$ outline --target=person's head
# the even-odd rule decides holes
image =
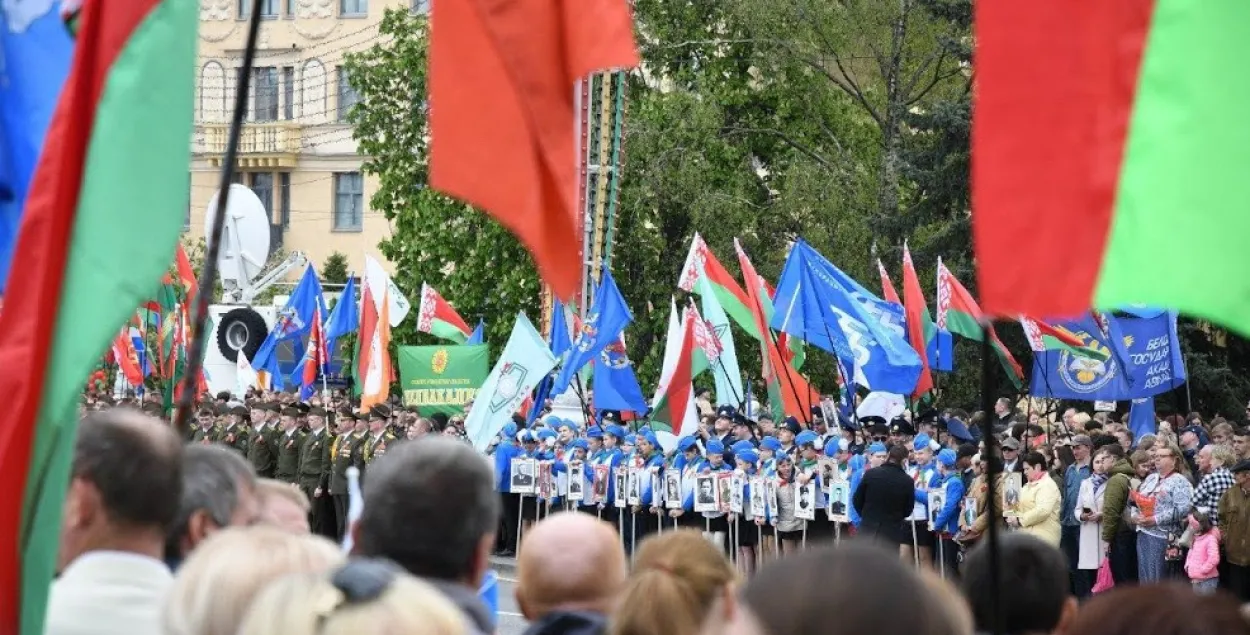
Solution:
[[[1048,467],[1048,462],[1045,456],[1038,452],[1028,452],[1023,456],[1022,460],[1024,476],[1027,481],[1036,481],[1046,476]]]
[[[573,512],[566,512],[552,515],[535,524],[526,534],[517,556],[517,581],[515,592],[518,606],[527,620],[536,621],[554,611],[586,611],[606,615],[610,614],[626,581],[628,567],[620,539],[612,526],[590,515]]]
[[[306,534],[310,532],[308,517],[311,506],[307,496],[300,490],[287,483],[271,479],[259,479],[257,491],[259,498],[261,522],[299,534]]]
[[[1153,456],[1155,469],[1161,477],[1166,477],[1181,470],[1181,465],[1183,462],[1181,452],[1176,447],[1169,443],[1157,444],[1151,451]]]
[[[1083,464],[1091,460],[1092,457],[1093,443],[1092,439],[1086,435],[1075,435],[1072,439],[1070,447],[1073,456],[1074,462]]]
[[[417,577],[458,582],[477,588],[488,566],[500,512],[492,468],[472,447],[458,441],[438,436],[399,445],[371,464],[364,488],[364,509],[358,522],[353,527],[355,555],[390,559]]]
[[[1231,445],[1233,438],[1234,428],[1232,424],[1222,419],[1220,422],[1212,426],[1210,435],[1212,443],[1220,445]]]
[[[968,552],[964,562],[962,588],[971,605],[978,632],[1027,633],[1062,633],[1077,611],[1077,600],[1070,595],[1068,563],[1063,553],[1034,536],[1021,533],[1007,533],[999,537],[998,577],[992,576],[990,548],[986,540]],[[995,599],[1003,622],[995,626]]]
[[[1222,468],[1230,468],[1237,462],[1237,458],[1231,447],[1227,445],[1210,445],[1205,448],[1209,453],[1210,470],[1216,470]]]
[[[1139,635],[1144,632],[1156,635],[1250,635],[1250,622],[1247,622],[1237,601],[1230,594],[1202,595],[1195,594],[1190,585],[1173,583],[1138,586],[1118,586],[1105,593],[1098,594],[1085,603],[1066,630],[1065,635]]]
[[[463,614],[434,587],[404,572],[396,565],[385,561],[356,559],[330,572],[288,574],[276,580],[265,588],[246,611],[237,635],[354,635],[365,633],[419,635],[460,635],[468,630]]]
[[[244,528],[232,528],[216,533],[191,554],[177,573],[165,602],[163,617],[165,635],[235,635],[243,616],[258,593],[276,579],[290,573],[319,572],[342,563],[345,557],[334,544],[320,536],[297,536],[273,527],[257,526]]]
[[[236,452],[223,446],[213,445],[188,445],[182,451],[184,477],[178,512],[174,521],[166,535],[165,556],[167,560],[177,561],[185,557],[210,535],[226,527],[252,525],[259,519],[259,505],[257,493],[257,480],[253,467]]]
[[[995,402],[994,412],[1001,418],[1011,413],[1011,408],[1010,401],[1005,398],[1000,398]]]
[[[1250,458],[1250,424],[1245,427],[1235,428],[1233,435],[1233,449],[1239,458]]]
[[[115,409],[92,414],[80,424],[74,447],[69,486],[64,503],[59,564],[62,568],[83,553],[102,549],[139,551],[160,558],[165,535],[177,515],[183,480],[182,447],[177,435],[162,421],[132,410]]]
[[[911,635],[972,635],[972,621],[966,604],[949,585],[932,574],[920,574],[899,560],[897,554],[870,543],[847,542],[837,546],[822,547],[803,552],[802,556],[782,559],[763,567],[738,594],[724,593],[709,612],[702,631],[705,635],[804,635],[810,633],[844,634],[865,632],[904,633]],[[853,575],[830,576],[828,571],[854,571]],[[907,610],[899,610],[899,598],[906,598]]]
[[[1115,459],[1105,452],[1100,451],[1093,456],[1091,464],[1091,469],[1094,474],[1105,474],[1109,472],[1114,463]]]
[[[1197,509],[1193,509],[1188,519],[1189,526],[1198,534],[1204,534],[1210,531],[1212,527],[1209,515]]]
[[[644,540],[637,554],[633,569],[619,603],[611,629],[612,635],[650,635],[656,633],[671,635],[692,635],[698,632],[714,601],[730,592],[737,579],[735,569],[719,549],[694,530],[680,529],[651,536]]]
[[[894,445],[889,448],[887,456],[887,462],[896,465],[903,465],[908,459],[910,453],[907,447],[902,445]]]

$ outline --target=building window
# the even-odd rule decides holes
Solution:
[[[358,171],[349,173],[338,173],[334,174],[335,201],[333,228],[336,231],[361,231],[363,220],[363,181],[362,176]]]
[[[432,0],[410,0],[411,2],[410,7],[411,13],[418,15],[424,15],[429,13]]]
[[[259,67],[253,69],[253,121],[265,122],[278,120],[279,108],[279,90],[278,71],[277,67]]]
[[[262,18],[278,18],[278,0],[260,0],[261,4],[261,14]],[[250,18],[251,4],[251,0],[239,0],[238,7],[238,18],[242,20],[246,20]]]
[[[338,105],[337,118],[339,122],[346,122],[348,114],[351,108],[357,104],[359,100],[359,96],[350,84],[347,68],[339,66],[337,70],[338,76]]]
[[[258,172],[250,174],[250,187],[255,194],[260,200],[271,223],[273,222],[273,201],[274,189],[273,174],[269,172]]]
[[[295,80],[295,71],[294,67],[283,67],[281,80],[283,97],[283,119],[289,121],[294,120]]]
[[[291,18],[295,18],[295,4],[294,0],[285,0],[284,5],[285,13],[286,17]]]
[[[289,227],[291,216],[291,209],[290,204],[291,198],[291,174],[288,172],[279,173],[279,183],[281,212],[281,225],[284,229]]]
[[[367,16],[368,11],[368,0],[340,0],[340,16],[359,17]]]

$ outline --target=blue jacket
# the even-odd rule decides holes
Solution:
[[[848,464],[849,472],[848,480],[849,494],[852,501],[865,471],[867,461],[863,455],[854,455],[850,460]],[[853,505],[848,505],[847,515],[852,525],[858,527],[860,523],[861,519],[859,514]]]
[[[952,534],[958,533],[959,517],[965,490],[962,479],[958,473],[952,472],[942,479],[945,496],[943,508],[938,514],[934,527],[937,531]]]
[[[496,479],[496,490],[505,493],[510,491],[511,471],[511,460],[521,454],[522,450],[512,440],[505,440],[496,446],[494,454],[494,471]]]
[[[1092,475],[1092,469],[1090,465],[1081,466],[1075,463],[1067,468],[1064,476],[1062,497],[1062,506],[1060,519],[1061,525],[1070,526],[1079,526],[1080,522],[1075,515],[1081,483]]]

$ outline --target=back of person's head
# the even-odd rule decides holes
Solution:
[[[354,554],[390,559],[417,577],[466,583],[476,588],[487,567],[500,513],[499,498],[495,491],[493,469],[470,445],[448,438],[426,437],[394,447],[371,465],[364,487],[364,510],[354,529]]]
[[[324,538],[310,535],[300,536],[273,527],[255,526],[244,528],[231,528],[215,533],[194,551],[179,570],[167,599],[164,615],[165,635],[235,635],[241,619],[258,593],[274,580],[288,573],[321,572],[342,563],[344,559],[340,549]]]
[[[816,633],[857,635],[863,632],[917,635],[971,635],[971,620],[961,599],[939,579],[927,580],[899,559],[896,552],[870,543],[849,542],[806,551],[770,564],[760,570],[744,587],[736,600],[731,596],[714,607],[703,629],[703,633],[732,633],[736,635],[801,635]]]
[[[311,509],[311,503],[303,492],[287,483],[273,479],[262,478],[258,480],[257,486],[260,508],[260,520],[266,524],[286,529],[295,533],[304,534],[310,533],[308,515]]]
[[[516,600],[524,616],[531,621],[536,621],[549,613],[561,611],[580,611],[606,615],[612,612],[626,581],[628,566],[620,538],[611,525],[590,515],[576,512],[561,512],[542,519],[526,532],[517,557]]]
[[[203,540],[217,530],[230,526],[251,524],[257,516],[256,479],[254,468],[235,451],[219,445],[188,445],[183,450],[183,483],[177,517],[167,533],[165,550],[167,559],[175,560],[184,557]]]
[[[408,574],[387,561],[356,559],[333,571],[287,575],[268,585],[253,602],[243,618],[237,635],[355,635],[363,633],[382,635],[460,635],[469,631],[463,614],[434,587]]]
[[[989,540],[984,540],[967,554],[964,563],[962,589],[971,606],[977,631],[1015,634],[1056,632],[1076,611],[1076,600],[1070,594],[1069,570],[1066,558],[1060,550],[1029,534],[1007,533],[999,535],[998,574],[996,581],[992,575]],[[995,602],[1002,617],[1001,631],[995,629]]]
[[[181,442],[168,426],[159,420],[134,410],[114,409],[92,414],[81,423],[75,443],[71,476],[71,491],[80,484],[87,485],[96,493],[98,507],[111,524],[119,528],[155,529],[163,534],[174,521],[178,510],[183,484],[183,466]]]
[[[1085,603],[1065,631],[1065,635],[1139,635],[1144,632],[1153,635],[1250,635],[1250,624],[1244,616],[1238,602],[1229,594],[1197,595],[1188,584],[1154,584],[1152,585],[1118,587],[1095,596]]]
[[[727,591],[736,580],[736,571],[720,550],[695,530],[680,529],[645,539],[637,554],[633,569],[613,619],[611,630],[612,635],[692,635],[698,632],[713,602]]]
[[[887,456],[887,462],[897,465],[901,465],[910,457],[910,451],[904,444],[897,444],[890,447]]]

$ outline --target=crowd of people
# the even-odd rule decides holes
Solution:
[[[1250,435],[1222,419],[1170,418],[1138,440],[1111,416],[1066,412],[1056,421],[1016,412],[1004,399],[990,415],[929,411],[893,419],[828,420],[818,408],[800,418],[750,420],[729,406],[706,415],[692,434],[670,439],[644,421],[623,422],[610,412],[589,425],[552,415],[507,423],[485,459],[463,440],[462,418],[433,418],[384,405],[361,417],[338,399],[298,404],[292,395],[256,394],[237,402],[227,395],[203,405],[188,430],[176,430],[158,416],[156,402],[88,400],[77,438],[57,572],[49,602],[47,632],[186,635],[388,633],[492,633],[497,618],[477,594],[492,555],[517,554],[517,604],[536,634],[802,633],[871,628],[909,634],[1044,633],[1116,635],[1145,627],[1165,633],[1250,633],[1240,611],[1250,573]],[[363,473],[363,509],[355,523],[347,522],[340,478],[353,466]],[[984,453],[978,425],[989,416],[1001,454]],[[1002,529],[995,572],[984,540],[991,522]],[[984,480],[989,462],[1001,469],[993,487]],[[918,610],[897,611],[899,600]]]

